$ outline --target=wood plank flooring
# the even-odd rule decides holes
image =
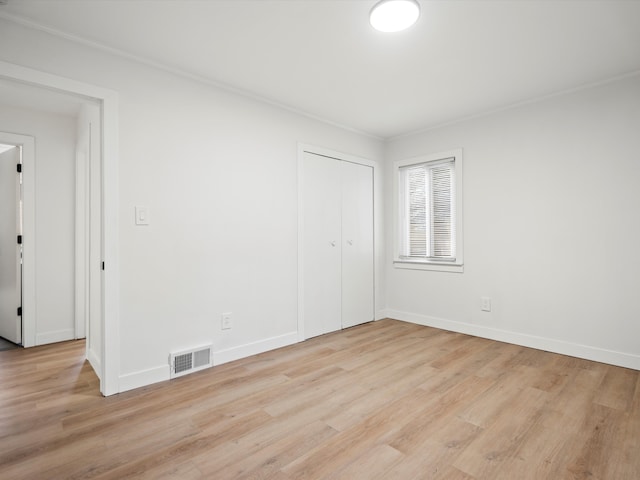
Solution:
[[[392,320],[385,320],[338,332],[169,381],[106,398],[100,397],[97,379],[83,358],[84,342],[70,342],[24,350],[0,351],[0,478],[13,479],[255,479],[293,480],[298,479],[577,479],[640,480],[640,372]]]

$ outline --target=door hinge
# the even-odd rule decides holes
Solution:
[[[17,172],[20,173],[22,172],[22,164],[18,163],[17,166]]]
[[[18,316],[22,316],[22,307],[18,307],[17,310],[17,314]]]
[[[22,240],[22,235],[18,235],[17,238],[17,242],[18,244],[22,244],[23,243]]]

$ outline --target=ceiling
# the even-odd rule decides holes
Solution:
[[[0,7],[0,16],[56,31],[131,55],[294,110],[384,139],[428,128],[631,73],[640,72],[640,1],[544,0],[421,0],[422,12],[419,22],[405,32],[386,34],[373,30],[368,23],[368,13],[376,0],[13,0]]]

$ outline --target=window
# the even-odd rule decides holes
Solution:
[[[462,191],[462,149],[395,162],[396,192],[396,239],[394,265],[403,268],[415,268],[452,271],[462,271]]]

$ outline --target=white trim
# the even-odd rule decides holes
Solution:
[[[298,332],[291,332],[286,334],[238,346],[223,350],[213,352],[213,364],[215,366],[251,356],[280,348],[294,344],[298,342]]]
[[[369,166],[375,169],[377,166],[376,162],[370,160],[365,158],[350,154],[326,148],[304,143],[298,143],[298,159],[300,162],[304,152],[315,154],[353,163]]]
[[[75,275],[74,279],[75,297],[74,317],[75,321],[75,339],[86,338],[88,315],[87,309],[88,285],[87,269],[89,268],[87,254],[89,241],[87,228],[88,224],[87,218],[88,214],[87,203],[87,189],[88,183],[87,178],[88,170],[83,152],[78,152],[76,147],[75,176]],[[87,354],[89,349],[87,344]]]
[[[392,212],[393,244],[393,266],[397,268],[459,273],[463,273],[464,255],[464,245],[463,218],[464,214],[463,203],[463,148],[459,148],[451,150],[423,155],[395,161],[393,165],[392,179],[393,185]],[[399,172],[402,167],[440,161],[451,158],[455,158],[455,174],[456,236],[456,260],[451,262],[421,259],[412,260],[400,257],[400,228],[401,218],[399,210],[401,204],[399,182]]]
[[[120,347],[119,295],[118,209],[119,205],[118,172],[118,97],[115,92],[104,90],[101,97],[102,101],[102,189],[103,193],[102,202],[102,212],[103,258],[107,268],[103,272],[103,320],[102,343],[102,360],[104,377],[101,383],[101,390],[104,395],[119,393]]]
[[[65,329],[48,332],[38,333],[36,336],[36,345],[43,345],[65,341],[72,340],[75,338],[75,331],[74,327],[69,329]]]
[[[283,335],[211,353],[214,367],[226,363],[297,343],[297,331]],[[118,379],[118,383],[120,388],[120,392],[123,392],[160,382],[170,380],[170,366],[168,364],[122,375]]]
[[[377,269],[376,220],[377,207],[376,186],[378,171],[376,162],[357,156],[322,147],[298,142],[297,159],[297,181],[298,231],[297,278],[298,293],[297,304],[298,321],[297,325],[298,333],[298,341],[302,343],[306,338],[304,332],[304,238],[304,193],[302,189],[304,174],[304,152],[327,157],[342,161],[354,163],[371,167],[373,171],[373,193],[373,260],[374,264],[373,273],[373,293],[374,303],[373,308],[375,313],[377,284],[378,278],[376,274]]]
[[[381,310],[377,310],[375,314],[374,321],[377,321],[382,320],[389,317],[388,316],[387,309],[379,309]]]
[[[12,81],[16,81],[36,86],[44,87],[56,91],[79,95],[89,98],[100,100],[107,96],[113,95],[116,92],[82,82],[33,69],[19,65],[6,62],[0,60],[0,78],[5,78]]]
[[[36,336],[38,316],[37,311],[36,271],[35,267],[36,263],[36,174],[35,139],[31,136],[4,132],[0,132],[0,141],[4,143],[22,146],[22,164],[23,188],[22,192],[23,206],[22,232],[23,238],[22,304],[23,308],[22,322],[23,326],[22,337],[22,345],[26,348],[37,345]]]
[[[103,273],[103,305],[101,366],[103,370],[96,372],[100,378],[100,389],[104,396],[119,393],[119,319],[118,315],[119,305],[118,293],[119,289],[118,238],[118,123],[117,94],[113,91],[67,78],[9,63],[0,60],[0,78],[96,99],[102,103],[102,152],[103,228],[103,259],[106,263],[107,269]]]
[[[83,151],[79,151],[80,134],[83,133],[80,122],[86,119],[86,112],[83,106],[76,124],[77,137],[76,141],[75,170],[75,329],[75,338],[78,339],[87,337],[89,316],[88,308],[89,302],[89,267],[90,219],[88,205],[90,180],[88,164],[90,156],[90,150],[88,145],[83,145],[87,148]],[[89,342],[86,341],[87,357],[89,357]]]
[[[461,333],[551,352],[604,363],[633,369],[640,370],[640,356],[633,354],[611,350],[554,339],[477,325],[391,309],[386,309],[386,317],[412,323]]]
[[[303,260],[304,256],[304,198],[302,186],[304,177],[303,158],[305,148],[302,144],[298,144],[297,165],[297,218],[298,222],[297,241],[297,339],[299,343],[305,340],[304,315],[304,286],[303,282],[304,276],[304,264]]]
[[[75,249],[76,271],[75,284],[76,338],[86,338],[86,357],[97,372],[101,370],[101,361],[96,361],[101,355],[102,343],[99,335],[95,335],[91,329],[96,327],[96,320],[100,328],[100,319],[91,318],[95,312],[92,302],[102,302],[102,290],[98,290],[98,299],[95,298],[95,289],[90,288],[97,275],[96,269],[102,254],[101,250],[102,238],[94,238],[95,222],[101,222],[101,206],[94,204],[96,194],[92,195],[93,182],[91,173],[93,169],[98,169],[100,178],[101,153],[100,128],[100,109],[96,104],[84,103],[79,113],[76,126],[78,135],[76,142],[76,205],[75,214],[76,238]],[[94,264],[93,276],[90,268]],[[102,315],[100,306],[97,311]],[[97,252],[92,251],[97,248]],[[100,274],[100,284],[102,279]]]
[[[408,261],[400,260],[393,260],[393,268],[404,269],[423,270],[445,272],[460,273],[464,273],[464,266],[462,265],[431,262]]]
[[[123,375],[118,378],[118,383],[120,388],[120,392],[123,392],[150,385],[156,383],[170,380],[170,365],[164,365],[162,366],[156,367]]]

